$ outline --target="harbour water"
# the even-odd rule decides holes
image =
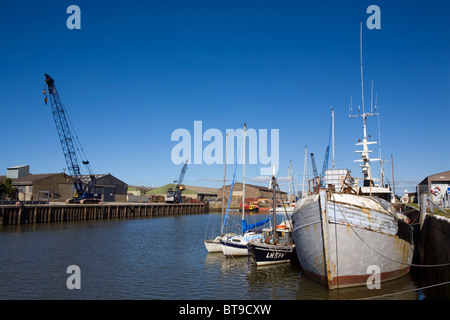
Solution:
[[[331,291],[307,278],[298,263],[260,267],[256,266],[250,258],[226,258],[220,253],[207,253],[203,243],[208,225],[220,224],[220,214],[198,214],[122,220],[114,219],[110,220],[0,226],[0,262],[0,299],[27,299],[62,299],[67,300],[76,299],[101,300],[105,299],[218,300],[299,300],[372,299],[418,300],[435,299],[449,299],[450,285],[421,289],[429,285],[421,273],[414,272],[399,279],[381,284],[381,289],[370,289],[363,287],[335,290]],[[72,273],[67,273],[67,268],[74,265],[80,268],[80,289],[69,289],[66,282]]]

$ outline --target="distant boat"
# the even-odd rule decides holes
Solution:
[[[258,212],[259,210],[259,206],[254,204],[245,204],[244,209],[246,210],[244,211],[253,212]]]
[[[276,209],[275,208],[277,214],[284,214],[286,213],[290,215],[293,213],[295,205],[295,203],[292,203],[292,204],[280,206],[277,206]],[[273,208],[270,208],[269,212],[271,213],[273,212]]]
[[[264,265],[290,262],[292,257],[294,256],[294,250],[295,246],[293,241],[292,228],[292,224],[289,217],[280,224],[276,226],[276,217],[277,213],[276,202],[276,188],[278,185],[276,181],[275,174],[272,178],[273,197],[274,201],[273,202],[274,210],[272,210],[272,228],[266,228],[262,230],[263,237],[259,239],[251,241],[247,245],[253,259],[257,265]]]

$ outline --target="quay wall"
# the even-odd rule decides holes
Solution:
[[[450,219],[439,215],[426,213],[422,228],[419,232],[418,240],[416,246],[418,263],[426,265],[435,264],[450,264]]]
[[[196,204],[189,203],[173,204],[151,203],[112,203],[90,204],[35,204],[13,205],[0,205],[0,225],[32,224],[37,223],[63,222],[70,221],[90,220],[113,219],[120,219],[176,215],[197,214],[206,213],[208,209],[206,204]]]
[[[439,284],[449,281],[450,269],[450,218],[434,214],[428,213],[424,213],[422,228],[420,225],[420,210],[413,210],[409,216],[413,222],[415,247],[414,251],[412,272],[425,283],[430,284]],[[443,286],[437,288],[440,292],[441,296],[450,296],[450,286]]]

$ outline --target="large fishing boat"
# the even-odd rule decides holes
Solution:
[[[311,278],[333,289],[346,287],[367,285],[371,282],[381,282],[401,277],[409,272],[414,250],[413,231],[406,216],[396,212],[390,200],[392,192],[384,183],[384,175],[381,169],[380,185],[376,186],[372,177],[371,162],[368,145],[376,142],[369,141],[366,129],[366,117],[377,115],[371,108],[371,112],[364,112],[364,92],[362,88],[362,112],[353,117],[362,117],[364,134],[362,142],[356,143],[363,146],[363,150],[355,151],[361,154],[363,179],[352,178],[349,170],[329,169],[322,178],[316,178],[310,181],[310,194],[298,201],[292,215],[294,240],[299,261],[306,274]],[[362,72],[362,57],[361,60],[361,86],[363,89]]]
[[[365,285],[372,279],[383,281],[394,279],[409,273],[414,248],[412,230],[405,217],[395,212],[391,203],[375,196],[367,196],[359,194],[348,194],[347,191],[337,192],[322,188],[319,192],[303,198],[299,201],[293,214],[293,231],[298,259],[305,273],[311,278],[325,285],[330,289]]]

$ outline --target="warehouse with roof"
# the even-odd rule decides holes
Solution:
[[[25,201],[29,202],[33,201],[48,202],[62,202],[73,197],[74,187],[72,177],[64,173],[31,174],[29,171],[29,165],[21,165],[7,168],[7,174],[0,177],[0,181],[4,182],[6,178],[10,178],[13,186],[18,189],[18,201]],[[92,191],[101,195],[101,202],[121,201],[126,201],[127,197],[127,184],[110,174],[100,174],[95,176],[97,180],[95,185]],[[81,178],[85,180],[91,179],[87,176]]]
[[[71,177],[63,173],[31,174],[29,172],[29,165],[23,165],[7,168],[7,175],[0,176],[0,181],[4,182],[6,178],[10,178],[13,186],[17,188],[18,192],[18,198],[15,200],[22,201],[41,201],[45,202],[52,201],[65,201],[65,199],[72,197],[73,189],[73,181]]]
[[[418,200],[419,204],[421,200],[421,195],[425,192],[430,193],[433,201],[440,205],[446,203],[448,204],[450,200],[450,170],[443,172],[434,174],[426,177],[417,185],[416,189],[417,193]]]
[[[203,202],[213,198],[217,197],[218,193],[218,189],[214,188],[202,187],[195,186],[185,185],[185,189],[182,193],[182,196],[189,200],[191,199]],[[156,188],[146,193],[153,199],[152,202],[159,202],[157,201],[163,202],[169,188],[172,188],[172,190],[175,190],[176,184],[168,184],[157,188]]]
[[[250,184],[245,183],[245,203],[249,203],[255,200],[260,199],[268,199],[273,200],[273,190],[263,186]],[[239,182],[236,182],[233,187],[233,192],[232,196],[237,197],[242,197],[243,191],[243,183]],[[278,190],[276,193],[277,201],[279,200],[283,202],[288,200],[287,192]],[[228,199],[231,187],[231,185],[225,185],[225,198]],[[220,196],[222,196],[222,188],[220,188]]]

